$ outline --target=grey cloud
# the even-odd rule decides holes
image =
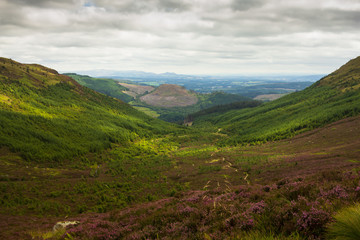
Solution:
[[[333,32],[354,31],[358,31],[358,27],[360,20],[360,11],[337,10],[335,9],[325,9],[321,10],[315,9],[287,9],[280,12],[279,13],[283,18],[287,20],[289,28],[293,26],[297,26],[297,31],[316,31],[314,30],[323,31]]]
[[[48,8],[53,8],[72,7],[75,5],[76,1],[73,0],[60,0],[62,1],[54,0],[4,0],[21,7],[27,6],[28,7]],[[80,2],[81,1],[77,1],[79,4]]]
[[[130,0],[125,0],[117,2],[112,1],[108,0],[93,0],[94,5],[97,7],[101,7],[111,11],[126,13],[143,13],[160,11],[161,12],[181,12],[190,9],[190,5],[182,1],[172,0],[136,0],[138,1]]]
[[[187,4],[183,2],[175,0],[158,0],[158,6],[162,9],[169,12],[185,11],[190,9],[190,5]]]
[[[254,8],[260,7],[265,4],[266,0],[233,0],[232,5],[231,3],[231,8],[236,11],[245,11]]]
[[[220,0],[216,1],[196,0],[69,0],[60,1],[42,0],[0,0],[0,32],[1,54],[15,59],[26,55],[30,59],[42,58],[44,63],[61,59],[56,67],[61,71],[66,66],[74,69],[98,67],[100,63],[115,69],[119,65],[128,68],[152,71],[153,67],[160,71],[175,69],[181,70],[181,66],[186,66],[187,71],[196,71],[199,66],[201,72],[231,70],[232,66],[236,70],[239,65],[250,64],[247,60],[266,59],[273,60],[279,64],[285,62],[307,61],[312,58],[319,62],[320,57],[339,56],[348,56],[360,50],[359,39],[360,31],[358,25],[360,21],[360,13],[349,6],[345,7],[320,8],[326,0],[319,0],[321,4],[311,4],[310,0],[295,5],[289,1],[271,0]],[[263,66],[270,69],[272,65],[267,64]],[[262,68],[254,65],[253,69]]]
[[[20,10],[14,7],[10,6],[7,6],[7,8],[0,8],[0,28],[5,26],[8,25],[21,25],[21,24],[23,17]]]
[[[308,9],[284,7],[270,11],[267,9],[252,9],[248,11],[236,12],[225,17],[222,15],[207,14],[201,17],[205,21],[213,22],[213,28],[197,28],[193,27],[194,31],[202,34],[218,36],[248,37],[248,38],[265,36],[276,36],[286,34],[319,31],[336,33],[347,32],[359,32],[360,11],[353,11],[337,9]]]

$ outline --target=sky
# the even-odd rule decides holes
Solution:
[[[166,72],[174,72],[184,74],[241,74],[246,75],[287,74],[324,74],[332,72],[351,59],[360,55],[360,0],[116,0],[0,0],[0,55],[24,63],[38,63],[55,69],[61,72],[87,71],[101,69],[122,71],[135,70],[159,73]]]

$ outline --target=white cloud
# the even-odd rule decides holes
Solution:
[[[300,0],[296,1],[278,0],[221,0],[217,1],[199,0],[123,0],[119,1],[101,0],[73,0],[59,1],[37,0],[0,0],[0,55],[24,62],[37,62],[55,68],[60,71],[71,71],[91,69],[105,69],[124,70],[131,69],[160,72],[173,71],[181,73],[262,73],[270,72],[287,73],[326,73],[332,71],[348,60],[360,54],[360,31],[358,27],[360,20],[360,2],[356,0]]]

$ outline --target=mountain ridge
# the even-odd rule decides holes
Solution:
[[[351,90],[355,90],[360,88],[360,56],[358,57],[353,59],[348,62],[342,66],[337,70],[321,79],[315,84],[315,86],[319,86],[326,85],[334,87],[343,91]]]

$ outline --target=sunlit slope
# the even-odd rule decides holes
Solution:
[[[172,131],[173,126],[150,117],[134,109],[127,104],[119,100],[103,95],[81,86],[68,76],[60,75],[54,70],[39,65],[21,64],[10,59],[0,58],[0,148],[5,147],[20,154],[26,159],[34,161],[59,161],[90,152],[97,152],[109,147],[113,143],[119,143],[126,144],[139,137],[145,137]]]
[[[195,120],[195,125],[199,126],[209,122],[221,128],[221,132],[230,136],[226,141],[229,143],[235,143],[248,142],[252,143],[275,140],[289,137],[308,130],[316,128],[343,118],[359,114],[360,110],[360,92],[359,88],[360,70],[360,57],[352,60],[333,73],[325,77],[306,89],[302,91],[290,94],[272,102],[267,103],[255,108],[230,111],[224,114],[214,114],[203,116]]]

